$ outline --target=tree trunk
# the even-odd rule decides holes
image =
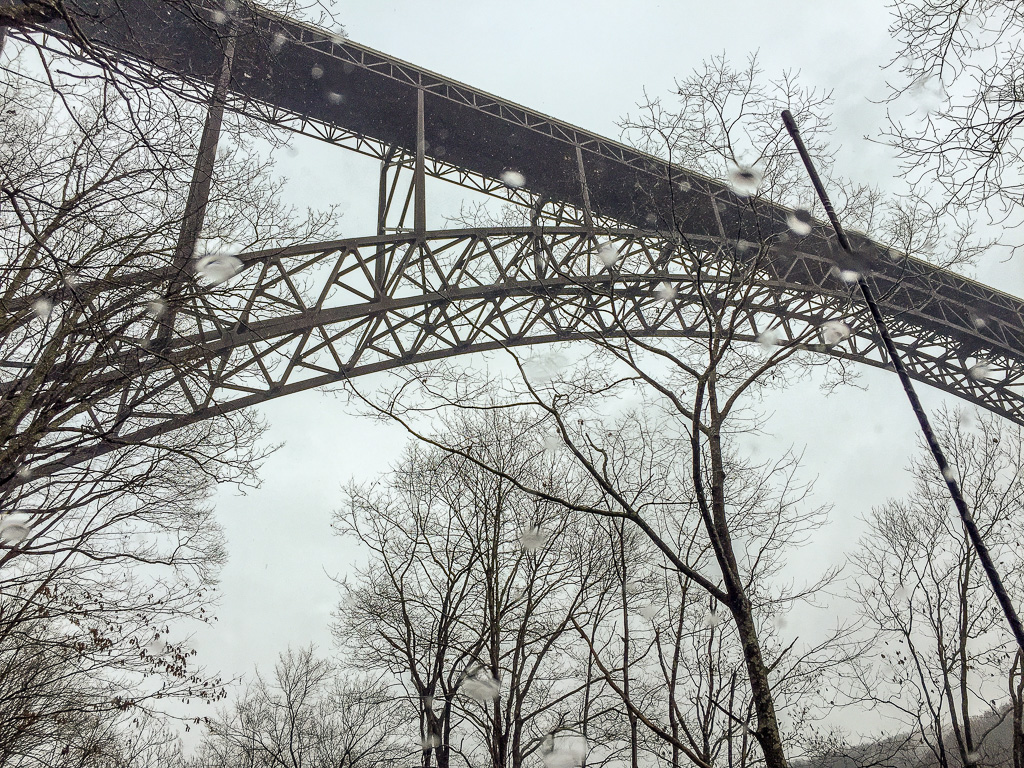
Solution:
[[[767,768],[788,768],[770,684],[768,668],[764,661],[750,602],[745,593],[731,540],[730,531],[726,515],[724,462],[720,435],[716,427],[711,431],[708,441],[712,474],[712,526],[711,535],[717,560],[722,571],[730,610],[740,639],[757,719],[756,738],[762,749]],[[717,420],[712,392],[712,418]],[[694,482],[703,482],[702,477],[696,476]]]

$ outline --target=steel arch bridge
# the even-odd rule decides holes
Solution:
[[[66,444],[57,435],[44,448],[38,476],[224,413],[357,376],[456,355],[524,345],[600,337],[700,337],[698,279],[705,299],[733,305],[741,340],[753,341],[771,327],[781,342],[883,368],[890,364],[855,295],[836,270],[838,245],[821,225],[802,238],[789,232],[784,208],[736,197],[725,185],[296,21],[244,6],[145,0],[74,0],[65,18],[38,18],[13,33],[69,57],[102,52],[137,77],[152,69],[173,74],[182,96],[210,102],[210,113],[226,108],[380,159],[378,230],[371,236],[243,254],[243,271],[225,286],[188,285],[171,319],[171,335],[159,343],[143,297],[180,279],[180,263],[75,290],[122,297],[125,334],[110,350],[104,368],[76,378],[73,367],[57,373],[79,381],[73,394],[76,403],[88,402]],[[911,377],[1024,424],[1024,301],[887,249],[860,237],[865,269]],[[529,226],[427,231],[425,178],[443,179],[523,206]],[[829,319],[844,319],[853,329],[851,338],[830,345],[814,331]],[[0,359],[0,398],[19,391],[19,362]],[[736,304],[729,289],[738,268],[756,272],[753,288]],[[29,322],[32,296],[5,309]],[[599,247],[614,247],[620,256],[613,266],[600,261]],[[664,282],[676,293],[668,302],[655,289]],[[980,360],[989,367],[986,378],[971,375]],[[507,184],[509,170],[521,175],[525,184]],[[204,171],[202,146],[196,175]]]

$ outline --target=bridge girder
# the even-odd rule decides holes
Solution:
[[[759,252],[763,258],[737,338],[754,340],[767,323],[780,325],[785,341],[875,366],[888,364],[848,287],[835,276],[835,239],[820,225],[800,239],[788,231],[784,207],[739,198],[717,181],[293,20],[240,4],[227,103],[232,110],[382,160],[382,198],[402,200],[388,183],[404,170],[441,179],[533,209],[534,227],[424,232],[421,205],[416,232],[403,231],[403,215],[390,222],[383,202],[377,236],[244,255],[245,270],[230,287],[186,292],[175,318],[175,337],[167,348],[147,348],[154,322],[144,314],[146,289],[159,294],[175,276],[169,269],[119,277],[95,290],[122,292],[125,309],[105,369],[87,374],[75,395],[74,443],[64,450],[59,435],[38,450],[44,473],[227,411],[371,372],[475,351],[600,336],[700,337],[682,309],[693,295],[696,258],[747,263]],[[1024,304],[1019,299],[854,236],[857,247],[869,255],[870,278],[912,377],[1024,424]],[[221,7],[214,0],[176,4],[155,0],[69,0],[63,7],[75,16],[75,35],[60,20],[22,32],[62,54],[76,55],[79,34],[141,72],[148,67],[171,72],[184,94],[204,101],[224,59],[225,29],[213,20]],[[828,349],[813,341],[815,327],[830,319],[844,319],[855,331],[851,339]],[[614,242],[624,257],[612,274],[594,261],[597,240]],[[5,394],[17,388],[19,360],[0,361]],[[660,301],[653,290],[659,282],[673,282],[678,292],[673,306]],[[502,183],[501,173],[510,168],[523,172],[523,187]],[[982,359],[990,366],[990,380],[972,378],[971,368]],[[28,321],[32,297],[25,297],[21,310]]]
[[[769,328],[779,343],[883,368],[889,365],[865,310],[830,261],[784,241],[738,247],[699,237],[685,239],[644,230],[537,226],[468,229],[379,235],[242,255],[244,270],[227,284],[210,288],[194,282],[178,311],[177,336],[155,355],[148,348],[157,326],[147,312],[146,287],[164,284],[169,269],[123,276],[118,287],[98,286],[96,290],[120,290],[129,304],[119,315],[123,332],[102,370],[85,377],[75,400],[91,402],[87,414],[79,418],[74,445],[63,453],[57,444],[40,445],[36,475],[49,473],[132,443],[144,442],[197,421],[283,396],[377,372],[458,355],[553,342],[637,338],[707,338],[705,305],[729,318],[737,341],[754,343]],[[964,354],[964,326],[956,314],[941,328],[931,316],[903,308],[907,286],[891,285],[873,273],[869,279],[882,297],[893,335],[912,377],[1024,424],[1024,360],[987,345],[976,326],[971,354]],[[851,338],[826,346],[819,328],[831,319],[847,323]],[[971,369],[982,358],[991,366],[988,380],[977,380]],[[601,261],[599,248],[617,250],[620,259],[610,268]],[[778,278],[788,267],[802,276],[798,283]],[[658,289],[664,282],[676,295],[667,301]],[[807,274],[818,275],[814,285],[804,281]],[[740,272],[747,287],[737,292]],[[71,368],[60,375],[75,378]]]

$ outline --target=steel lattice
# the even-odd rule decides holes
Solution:
[[[781,344],[797,343],[814,351],[885,368],[886,362],[872,327],[829,261],[801,251],[776,247],[735,251],[708,240],[682,243],[664,235],[625,229],[597,232],[579,227],[529,227],[432,232],[421,238],[408,233],[353,239],[245,255],[245,270],[228,285],[204,289],[196,283],[179,313],[177,338],[157,355],[146,349],[155,325],[146,314],[146,285],[158,286],[168,278],[163,272],[129,275],[105,291],[120,291],[134,315],[102,371],[86,377],[78,392],[91,405],[64,454],[58,434],[38,451],[52,457],[41,473],[222,413],[357,376],[430,360],[500,348],[586,338],[706,336],[696,286],[698,275],[705,289],[703,300],[736,315],[737,339],[753,342],[766,328],[778,329]],[[1024,361],[979,344],[966,356],[958,316],[942,331],[930,316],[925,327],[915,313],[902,310],[912,286],[889,287],[875,275],[871,280],[884,296],[894,338],[913,377],[1024,424]],[[829,319],[842,319],[853,328],[852,338],[827,347],[815,331]],[[980,355],[992,364],[993,381],[976,382],[969,369]],[[734,288],[737,268],[758,267],[740,302]],[[776,276],[788,269],[821,276],[817,284],[791,283]],[[615,247],[622,256],[611,270],[597,257],[598,243]],[[678,291],[672,301],[660,299],[655,288],[665,281]]]

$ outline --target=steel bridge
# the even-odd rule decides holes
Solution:
[[[839,249],[829,230],[817,223],[806,237],[788,229],[786,208],[738,197],[722,183],[312,27],[247,5],[156,0],[68,0],[64,18],[38,14],[11,33],[71,57],[106,56],[128,75],[169,74],[182,95],[208,103],[209,111],[178,257],[190,258],[202,219],[204,173],[208,179],[224,108],[378,159],[381,165],[377,232],[364,237],[242,254],[243,271],[227,286],[182,285],[182,263],[105,282],[94,290],[122,294],[148,338],[127,340],[113,351],[105,368],[80,378],[74,402],[87,402],[72,439],[50,441],[35,472],[43,474],[226,412],[361,375],[477,351],[598,337],[698,337],[705,332],[696,309],[700,300],[734,301],[729,269],[709,270],[708,263],[755,265],[757,280],[738,305],[740,339],[754,341],[770,327],[780,342],[883,368],[890,365],[863,308],[836,268]],[[1019,299],[855,236],[863,264],[909,372],[916,379],[1024,425],[1024,303]],[[525,226],[427,231],[426,178],[438,178],[522,206]],[[155,330],[140,295],[168,287],[179,295],[171,317]],[[824,321],[838,318],[852,325],[853,336],[834,344],[814,333]],[[19,388],[18,359],[0,360],[4,396]],[[29,320],[31,297],[4,309]],[[620,256],[612,266],[599,259],[601,247],[614,247]],[[655,290],[664,282],[673,287],[670,301]],[[971,375],[982,360],[988,375]]]

